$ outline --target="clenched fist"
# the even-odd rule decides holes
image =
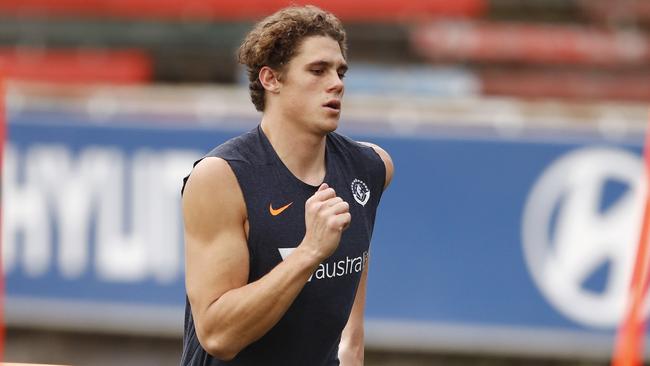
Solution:
[[[305,206],[305,215],[306,231],[304,239],[300,246],[306,246],[311,252],[316,254],[321,261],[332,255],[338,246],[341,238],[342,233],[349,225],[351,220],[351,216],[349,212],[349,204],[335,194],[337,193],[324,182],[315,194],[306,201]]]

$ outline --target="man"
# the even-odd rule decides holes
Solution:
[[[358,143],[333,132],[338,126],[344,88],[342,79],[346,71],[346,36],[340,22],[331,14],[313,6],[285,8],[260,22],[249,34],[240,48],[239,59],[248,69],[252,102],[262,114],[262,121],[257,128],[216,148],[196,164],[184,187],[183,198],[186,250],[186,278],[187,300],[182,365],[299,365],[363,365],[363,314],[365,303],[368,249],[380,196],[392,177],[393,167],[389,154],[375,145]]]

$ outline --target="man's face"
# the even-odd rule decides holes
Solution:
[[[303,39],[295,55],[287,65],[283,73],[281,81],[282,86],[279,95],[279,103],[286,119],[292,123],[296,123],[312,132],[321,134],[333,131],[337,128],[341,110],[344,87],[342,79],[347,69],[347,65],[343,56],[338,42],[329,37],[321,36],[311,36]]]

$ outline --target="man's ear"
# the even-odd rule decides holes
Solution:
[[[264,89],[272,93],[276,93],[279,92],[281,85],[280,76],[279,72],[276,71],[267,66],[263,66],[260,70],[259,75],[259,79]]]

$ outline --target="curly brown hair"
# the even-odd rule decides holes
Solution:
[[[282,73],[284,66],[289,63],[304,38],[310,36],[328,36],[338,42],[344,58],[347,57],[346,33],[339,19],[331,13],[314,6],[309,5],[305,6],[292,6],[280,10],[256,24],[246,37],[238,51],[238,60],[240,64],[246,65],[249,81],[249,88],[252,101],[258,111],[265,111],[265,90],[259,79],[259,73],[262,67],[267,66]]]

